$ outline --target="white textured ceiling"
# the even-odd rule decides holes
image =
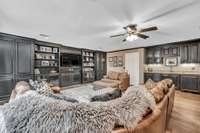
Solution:
[[[0,32],[2,32],[35,38],[41,40],[59,43],[69,46],[109,51],[129,48],[142,47],[177,41],[198,38],[200,38],[200,0],[0,0]],[[157,31],[146,33],[151,37],[145,40],[141,39],[135,40],[137,41],[123,43],[122,41],[124,37],[109,38],[110,35],[114,35],[120,33],[124,33],[123,27],[129,24],[134,24],[136,23],[141,27],[158,26],[159,30]],[[50,36],[48,40],[39,36],[39,34],[46,34]]]

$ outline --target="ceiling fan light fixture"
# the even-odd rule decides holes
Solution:
[[[138,36],[136,35],[131,34],[133,35],[128,35],[126,39],[126,40],[131,42],[131,41],[139,39],[138,38]]]

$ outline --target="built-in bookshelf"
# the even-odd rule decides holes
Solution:
[[[95,57],[94,53],[95,55],[94,51],[90,50],[84,50],[86,49],[82,50],[82,82],[84,83],[91,82],[95,80],[95,67],[94,69],[95,65]]]
[[[54,83],[55,84],[59,84],[59,64],[60,58],[59,51],[59,47],[48,46],[44,45],[35,44],[34,47],[34,56],[35,54],[34,61],[34,71],[35,79],[39,80],[41,79],[49,81]]]

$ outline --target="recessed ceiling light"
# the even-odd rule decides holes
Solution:
[[[40,36],[46,39],[50,38],[49,37],[49,35],[43,34],[39,34]]]

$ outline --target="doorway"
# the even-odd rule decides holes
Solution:
[[[139,72],[140,74],[139,69],[139,61],[140,57],[139,54],[140,56],[139,52],[135,52],[131,53],[126,53],[125,56],[125,70],[129,73],[130,77],[130,84],[133,85],[139,85],[140,82],[139,77],[140,77]]]

